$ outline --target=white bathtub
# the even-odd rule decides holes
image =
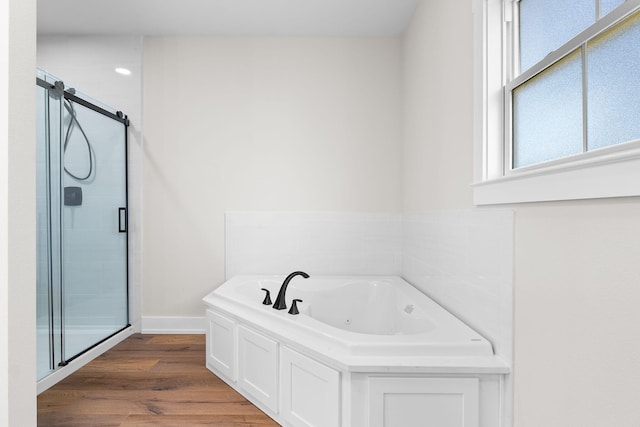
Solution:
[[[367,362],[362,358],[369,358],[379,365],[379,357],[394,357],[396,365],[403,358],[465,357],[475,359],[478,364],[482,358],[492,366],[494,353],[488,341],[428,297],[399,277],[358,276],[313,276],[308,279],[297,276],[289,284],[286,295],[287,309],[294,298],[304,300],[298,304],[300,315],[289,315],[288,310],[276,310],[262,303],[265,293],[262,288],[268,289],[274,302],[285,276],[235,276],[203,299],[209,307],[218,307],[232,315],[236,314],[245,320],[251,319],[255,326],[275,334],[282,338],[296,342],[309,342],[310,348],[347,365]]]
[[[429,406],[425,421],[434,425],[459,425],[456,420],[465,419],[463,426],[493,427],[500,424],[504,374],[510,373],[508,366],[495,355],[488,341],[412,286],[398,277],[295,277],[289,284],[286,295],[287,310],[277,310],[262,304],[265,294],[262,288],[268,289],[274,302],[285,276],[235,276],[203,299],[207,307],[207,367],[281,424],[285,426],[353,427],[410,425]],[[451,412],[439,403],[442,395],[458,397],[457,409]],[[287,313],[293,299],[301,299],[298,316]],[[381,413],[389,404],[389,412]]]

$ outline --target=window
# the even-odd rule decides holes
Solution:
[[[627,196],[640,195],[640,0],[474,0],[476,47],[476,166],[474,195],[478,204]]]

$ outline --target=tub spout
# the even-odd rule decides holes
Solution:
[[[279,310],[285,309],[287,308],[285,298],[286,290],[289,283],[294,277],[299,275],[306,279],[310,277],[307,273],[301,271],[297,271],[288,275],[284,281],[280,289],[277,297],[275,302],[272,307]]]

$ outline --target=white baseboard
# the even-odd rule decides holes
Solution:
[[[141,323],[141,332],[144,334],[204,334],[206,330],[206,317],[160,316],[143,316]]]

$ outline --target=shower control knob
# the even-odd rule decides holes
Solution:
[[[265,297],[262,303],[262,304],[267,305],[271,305],[272,303],[270,296],[270,292],[268,289],[264,288],[260,289],[266,292],[266,293]]]
[[[292,315],[296,315],[299,314],[299,311],[297,307],[297,303],[299,302],[303,302],[303,300],[299,299],[295,299],[292,301],[292,305],[288,313]]]

